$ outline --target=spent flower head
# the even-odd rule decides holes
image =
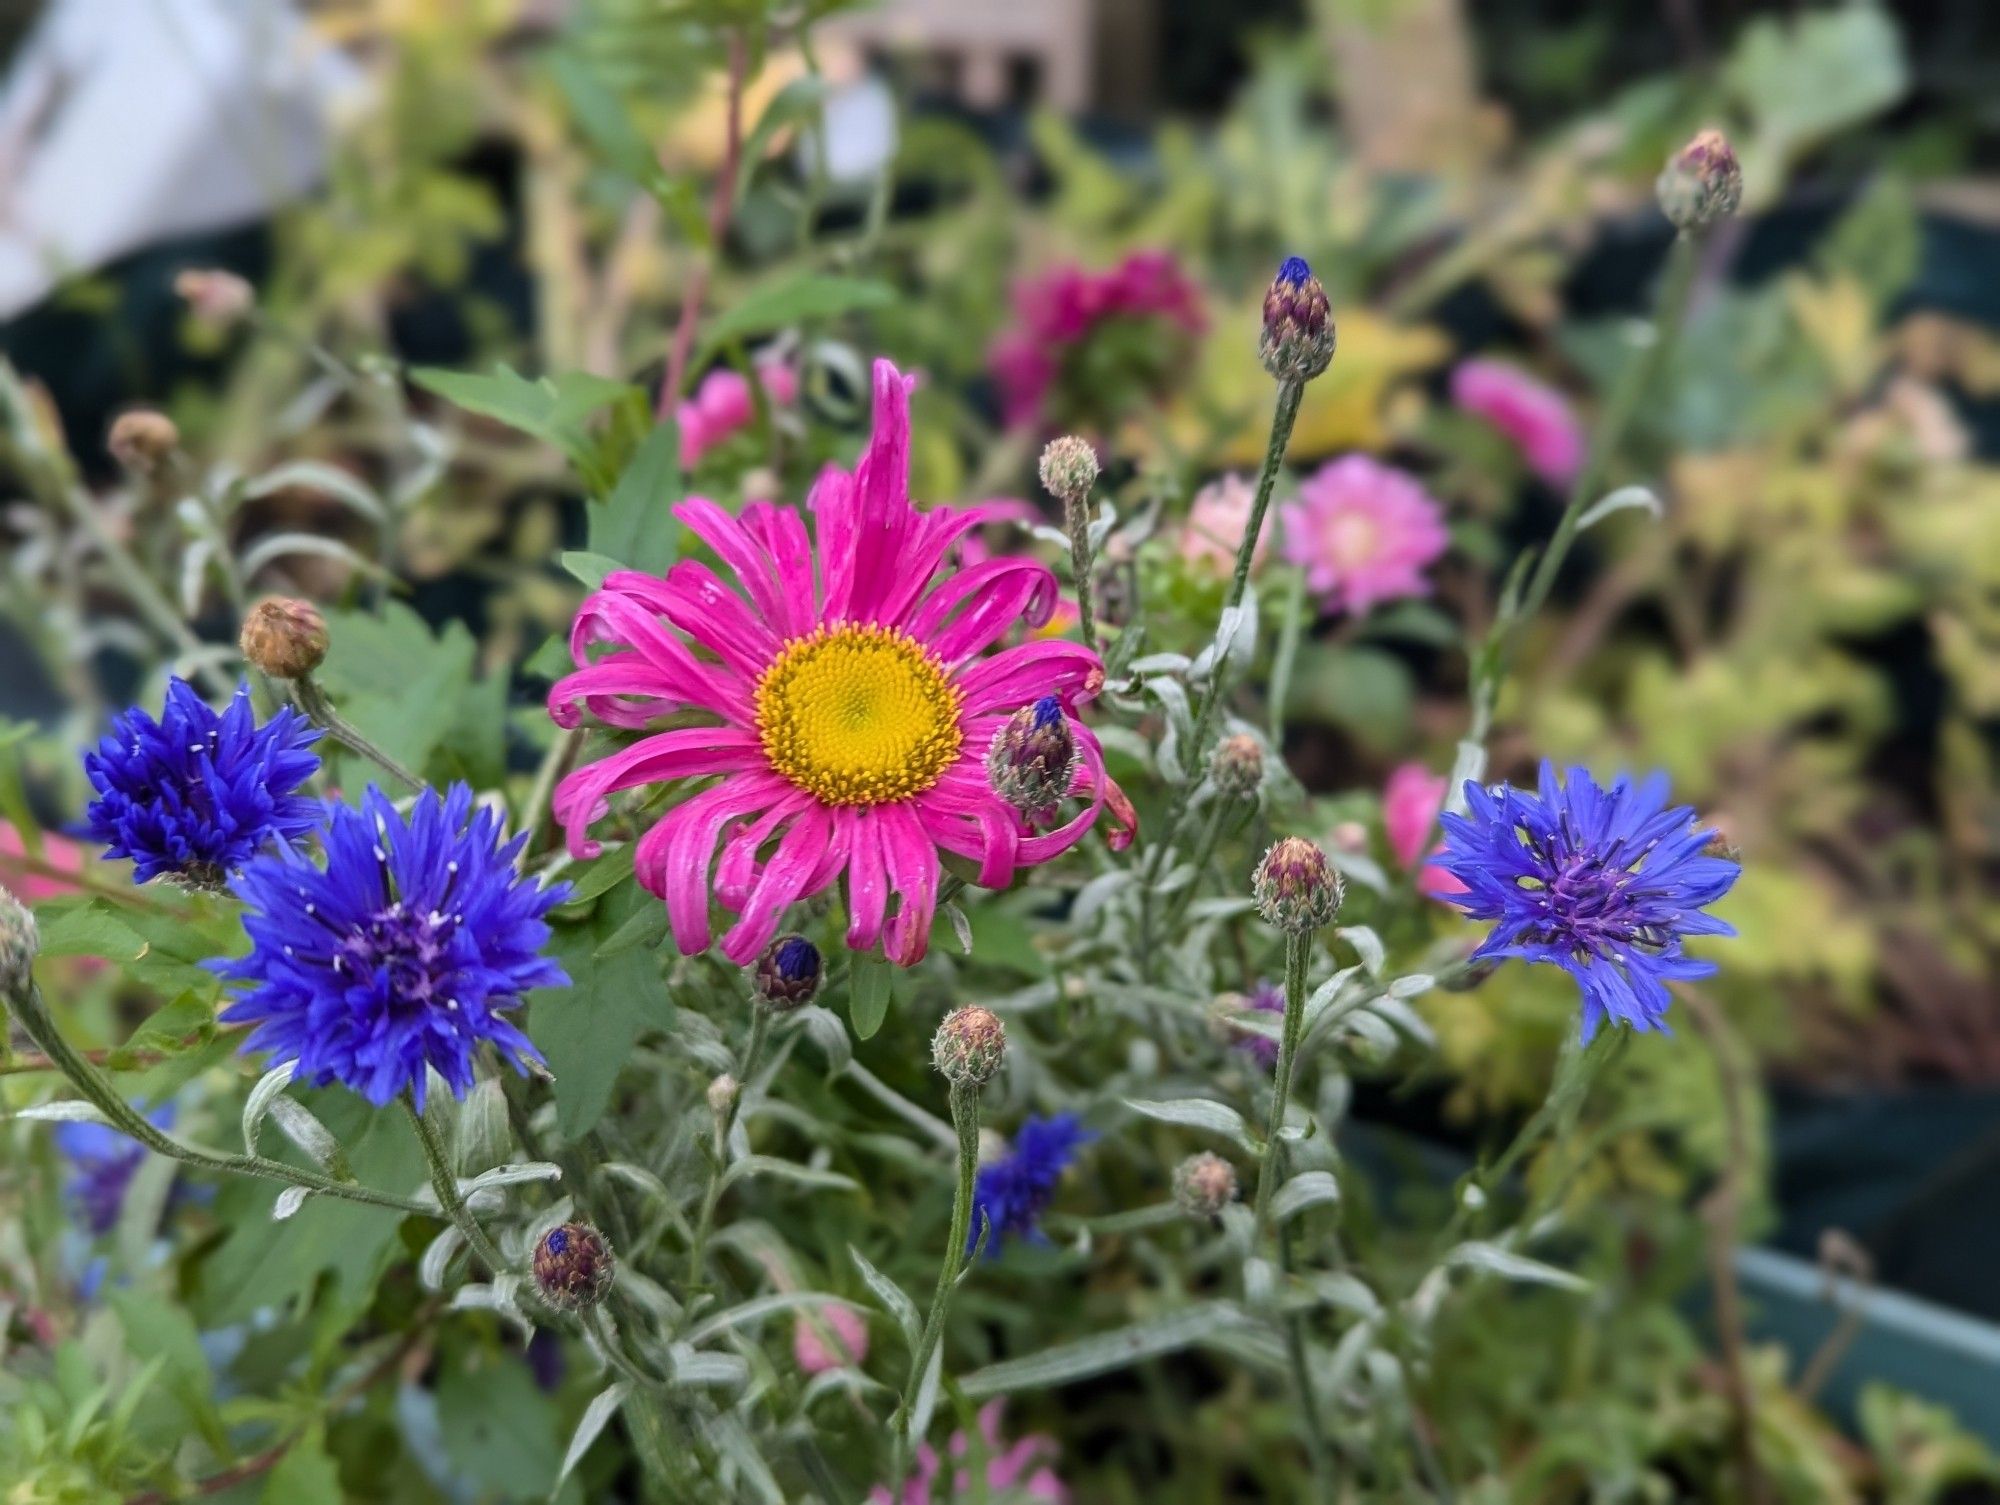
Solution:
[[[325,659],[329,644],[327,626],[318,608],[309,601],[275,596],[258,601],[246,614],[238,641],[245,660],[265,675],[294,681],[315,671]]]
[[[1043,486],[1069,510],[1084,503],[1100,475],[1100,466],[1094,447],[1085,439],[1076,435],[1066,435],[1050,441],[1040,456],[1039,475]]]
[[[156,410],[142,408],[124,412],[113,421],[106,441],[107,449],[121,466],[137,476],[151,476],[163,465],[178,447],[180,440],[179,428],[170,417]]]
[[[1310,381],[1323,373],[1330,364],[1336,349],[1336,329],[1325,290],[1304,259],[1294,256],[1283,261],[1265,295],[1258,354],[1266,371],[1278,381],[1292,383]]]
[[[1344,896],[1344,884],[1319,846],[1303,838],[1294,836],[1281,839],[1268,850],[1255,872],[1254,893],[1260,914],[1272,926],[1290,935],[1309,934],[1327,926],[1337,914]]]
[[[1700,230],[1737,213],[1743,189],[1741,169],[1732,146],[1720,130],[1702,130],[1668,160],[1656,183],[1656,196],[1662,212],[1681,231]]]

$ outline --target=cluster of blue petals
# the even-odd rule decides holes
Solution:
[[[1561,775],[1545,760],[1535,791],[1466,784],[1467,812],[1442,816],[1446,850],[1434,862],[1466,885],[1466,893],[1443,896],[1471,917],[1497,922],[1472,959],[1516,958],[1559,965],[1576,977],[1582,993],[1582,1036],[1587,1042],[1608,1018],[1642,1031],[1666,1028],[1670,981],[1706,977],[1716,964],[1683,955],[1687,937],[1735,933],[1727,922],[1702,912],[1731,888],[1741,867],[1711,850],[1717,833],[1700,827],[1692,807],[1668,805],[1668,780],[1660,773],[1636,783],[1622,776],[1605,789],[1580,767]]]
[[[107,847],[109,856],[134,860],[136,882],[167,876],[207,885],[218,884],[275,839],[297,840],[321,820],[321,803],[296,791],[316,772],[320,761],[309,749],[320,733],[289,707],[258,727],[246,687],[240,687],[225,710],[217,714],[184,680],[171,679],[159,720],[135,706],[114,721],[108,735],[82,761],[97,796],[86,809],[84,832]]]
[[[360,808],[333,806],[323,835],[324,865],[295,849],[276,850],[249,863],[230,887],[245,905],[251,952],[243,959],[210,964],[224,977],[250,988],[221,1017],[255,1025],[243,1048],[297,1063],[298,1078],[320,1085],[338,1081],[379,1106],[407,1091],[422,1108],[429,1066],[460,1096],[474,1083],[474,1053],[486,1042],[517,1070],[540,1053],[506,1016],[530,989],[568,985],[563,968],[540,953],[551,932],[543,917],[568,894],[568,885],[542,886],[515,873],[514,860],[526,837],[502,844],[498,818],[459,783],[444,796],[427,789],[405,816],[371,786]]]
[[[80,1222],[92,1236],[109,1232],[119,1220],[130,1184],[149,1152],[143,1146],[118,1129],[99,1122],[70,1121],[57,1124],[53,1136],[57,1150],[74,1168],[65,1188]],[[170,1105],[146,1115],[158,1129],[170,1129],[174,1118]]]
[[[1007,1153],[978,1169],[975,1185],[974,1210],[968,1237],[968,1251],[977,1246],[982,1228],[991,1226],[985,1253],[997,1256],[1009,1236],[1032,1242],[1046,1242],[1038,1224],[1062,1177],[1092,1136],[1074,1114],[1065,1113],[1046,1118],[1031,1116],[1022,1122]]]

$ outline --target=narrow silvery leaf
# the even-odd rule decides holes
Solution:
[[[242,1114],[242,1131],[246,1152],[255,1155],[258,1150],[258,1132],[262,1121],[271,1103],[291,1081],[296,1069],[296,1062],[290,1062],[274,1068],[264,1074],[252,1088]]]
[[[337,1141],[312,1113],[296,1100],[277,1094],[270,1099],[265,1112],[292,1142],[322,1169],[342,1179],[348,1179],[349,1175],[344,1155]]]
[[[273,1221],[285,1221],[297,1213],[311,1193],[310,1188],[295,1186],[284,1188],[275,1202],[272,1215]]]
[[[686,1340],[696,1346],[723,1332],[756,1322],[769,1315],[785,1311],[840,1306],[855,1312],[861,1310],[855,1303],[831,1294],[816,1292],[784,1292],[748,1300],[706,1318],[687,1331]]]
[[[1106,539],[1116,525],[1117,515],[1109,499],[1100,499],[1098,516],[1088,524],[1086,535],[1089,548],[1094,557],[1101,550]]]
[[[1079,929],[1087,928],[1097,912],[1120,890],[1136,881],[1132,871],[1120,869],[1098,875],[1090,880],[1079,890],[1072,907],[1072,924]]]
[[[1371,977],[1380,977],[1386,962],[1386,951],[1380,938],[1372,928],[1365,926],[1343,926],[1337,928],[1335,933],[1354,947]]]
[[[1369,1351],[1374,1347],[1380,1318],[1371,1318],[1356,1324],[1344,1334],[1335,1348],[1328,1370],[1328,1389],[1340,1390],[1349,1382]]]
[[[712,1351],[706,1352],[682,1351],[680,1345],[676,1345],[673,1372],[674,1383],[679,1386],[717,1386],[735,1388],[747,1383],[749,1375],[747,1362],[738,1355]]]
[[[1132,676],[1143,678],[1160,674],[1185,674],[1191,665],[1191,661],[1186,655],[1170,652],[1159,652],[1134,659],[1127,669]]]
[[[1389,881],[1382,867],[1369,856],[1329,848],[1326,853],[1329,863],[1344,879],[1378,894],[1387,894],[1389,887]]]
[[[732,1163],[723,1174],[722,1185],[724,1189],[754,1175],[792,1181],[805,1186],[829,1190],[858,1191],[861,1187],[851,1177],[835,1172],[812,1168],[780,1157],[760,1155],[748,1155]]]
[[[242,489],[241,495],[247,501],[294,489],[309,490],[338,501],[370,520],[381,522],[387,519],[387,509],[375,494],[354,475],[333,465],[310,461],[296,461],[279,465],[249,481]]]
[[[787,1498],[765,1461],[759,1446],[735,1415],[726,1413],[715,1418],[708,1426],[720,1444],[720,1450],[737,1474],[737,1486],[731,1497],[741,1497],[745,1489],[764,1505],[787,1505]]]
[[[1579,534],[1618,511],[1632,509],[1641,509],[1650,512],[1656,520],[1664,515],[1664,507],[1657,495],[1645,486],[1629,485],[1610,492],[1590,507],[1578,518],[1576,530]]]
[[[1397,984],[1393,984],[1388,995],[1371,1000],[1369,1011],[1387,1021],[1410,1038],[1427,1048],[1435,1048],[1437,1041],[1434,1033],[1428,1024],[1404,1002],[1404,998],[1423,992],[1426,988],[1418,988],[1408,993],[1397,993],[1397,987],[1403,984],[1420,981],[1427,985],[1432,981],[1428,977],[1399,979]]]
[[[1445,803],[1443,809],[1445,813],[1464,815],[1467,807],[1463,786],[1469,782],[1479,782],[1485,773],[1487,758],[1484,743],[1463,739],[1458,745],[1457,755],[1450,775]]]
[[[1436,984],[1435,977],[1429,973],[1407,974],[1391,982],[1388,988],[1388,997],[1399,1001],[1417,997],[1432,990]]]
[[[913,1442],[919,1441],[927,1434],[941,1386],[943,1345],[939,1344],[933,1351],[911,1406],[907,1434]]]
[[[853,1059],[852,1041],[846,1026],[835,1013],[817,1005],[797,1009],[791,1016],[800,1030],[817,1046],[825,1057],[830,1074],[837,1074],[845,1069]]]
[[[489,1077],[477,1082],[461,1105],[456,1128],[454,1151],[455,1166],[461,1174],[483,1171],[503,1161],[510,1151],[511,1141],[504,1093],[499,1080]]]
[[[1254,1309],[1263,1309],[1270,1305],[1276,1289],[1276,1272],[1269,1260],[1253,1254],[1243,1262],[1243,1284],[1245,1301]]]
[[[920,1337],[921,1321],[916,1306],[904,1292],[850,1244],[849,1253],[865,1282],[883,1304],[883,1308],[896,1320],[906,1339],[913,1348]]]
[[[629,1382],[621,1380],[614,1383],[594,1398],[586,1408],[573,1433],[558,1474],[555,1487],[558,1491],[623,1403],[630,1391]]]
[[[524,1162],[496,1167],[460,1183],[461,1194],[471,1196],[488,1189],[530,1182],[561,1179],[561,1167],[552,1162]]]
[[[1282,1185],[1273,1198],[1271,1205],[1272,1216],[1281,1223],[1307,1207],[1338,1202],[1340,1194],[1338,1183],[1329,1171],[1307,1171],[1294,1176]]]
[[[1235,1303],[1210,1302],[1194,1305],[1165,1316],[1060,1345],[1026,1357],[994,1364],[964,1377],[958,1384],[968,1398],[978,1400],[1027,1389],[1040,1389],[1112,1372],[1165,1354],[1175,1352],[1250,1323],[1252,1319]]]
[[[969,919],[960,906],[954,902],[944,905],[945,911],[963,953],[969,957],[973,951],[973,935]]]
[[[264,538],[244,555],[240,565],[245,576],[253,576],[277,559],[290,555],[310,555],[332,559],[363,574],[386,579],[388,571],[341,541],[317,535],[298,532],[281,532]]]
[[[109,1119],[93,1104],[81,1099],[66,1099],[21,1109],[11,1115],[16,1119],[36,1121],[109,1123]]]
[[[1470,1268],[1519,1282],[1541,1284],[1579,1291],[1589,1289],[1589,1282],[1570,1272],[1483,1241],[1473,1241],[1458,1245],[1447,1257],[1447,1264],[1457,1268]]]
[[[1126,1106],[1147,1117],[1173,1124],[1200,1129],[1227,1137],[1255,1153],[1261,1148],[1242,1118],[1235,1110],[1222,1103],[1206,1099],[1190,1098],[1170,1100],[1126,1100]]]
[[[456,1225],[448,1225],[434,1237],[421,1258],[418,1272],[421,1285],[427,1290],[438,1291],[443,1289],[446,1273],[453,1257],[463,1242],[463,1234]]]
[[[1344,1272],[1325,1272],[1308,1278],[1305,1283],[1315,1301],[1338,1308],[1364,1318],[1373,1318],[1382,1311],[1381,1303],[1372,1290],[1355,1276]]]

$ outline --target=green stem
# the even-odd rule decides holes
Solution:
[[[309,718],[336,740],[358,755],[368,759],[414,792],[424,788],[424,781],[368,739],[337,712],[323,690],[309,673],[292,681],[294,699]]]
[[[1078,606],[1080,632],[1084,645],[1093,653],[1098,651],[1094,606],[1093,557],[1088,534],[1090,520],[1088,491],[1074,500],[1065,498],[1064,511],[1071,552],[1072,571]]]
[[[1209,814],[1197,838],[1193,859],[1193,872],[1188,882],[1168,899],[1162,927],[1169,936],[1173,934],[1187,905],[1199,886],[1201,877],[1212,858],[1218,842],[1223,819],[1232,800],[1218,789],[1213,791]]]
[[[691,1290],[700,1284],[705,1258],[705,1249],[721,1194],[728,1160],[727,1143],[738,1114],[743,1097],[755,1072],[768,1037],[771,1019],[771,1009],[759,1004],[754,1006],[752,1028],[742,1059],[738,1090],[722,1113],[716,1115],[713,1142],[712,1169],[690,1244],[687,1283]]]
[[[1304,1021],[1306,992],[1306,975],[1312,940],[1310,932],[1293,932],[1286,935],[1285,986],[1285,1011],[1255,1205],[1255,1235],[1260,1241],[1269,1228],[1269,1210],[1279,1173],[1283,1142],[1281,1133],[1288,1104]]]
[[[957,1180],[948,1242],[930,1309],[913,1354],[908,1376],[892,1424],[894,1429],[892,1493],[900,1496],[909,1464],[911,1439],[908,1423],[933,1352],[940,1341],[949,1304],[965,1264],[978,1159],[979,1123],[979,1088],[975,1084],[954,1082],[950,1089],[950,1106],[958,1143]]]
[[[445,1214],[463,1235],[470,1250],[497,1276],[510,1270],[508,1262],[477,1221],[459,1191],[456,1172],[449,1153],[430,1118],[408,1096],[403,1101],[424,1153],[432,1183]]]
[[[8,1000],[24,1030],[51,1062],[111,1124],[152,1151],[207,1170],[262,1177],[342,1199],[379,1206],[407,1214],[437,1217],[437,1210],[422,1203],[255,1154],[230,1155],[182,1143],[164,1133],[130,1105],[105,1076],[59,1033],[37,986],[31,983],[25,992]]]

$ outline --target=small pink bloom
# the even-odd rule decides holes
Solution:
[[[1566,486],[1579,471],[1584,457],[1585,437],[1568,401],[1561,392],[1508,363],[1485,359],[1468,359],[1456,367],[1451,378],[1452,399],[1459,407],[1480,417],[1502,432],[1516,447],[1531,470],[1553,486]]]
[[[987,1458],[986,1491],[1009,1498],[1051,1502],[1055,1505],[1066,1505],[1070,1493],[1048,1464],[1058,1450],[1054,1438],[1036,1433],[1009,1445],[1002,1443],[999,1430],[1005,1402],[995,1399],[979,1412],[979,1425]],[[878,1484],[869,1495],[870,1505],[943,1505],[974,1496],[969,1469],[954,1468],[948,1481],[941,1478],[943,1467],[935,1449],[924,1443],[917,1451],[914,1467],[899,1496]],[[953,1460],[966,1458],[970,1451],[970,1440],[963,1431],[953,1433],[947,1449]]]
[[[1319,596],[1326,612],[1361,615],[1383,601],[1429,594],[1430,585],[1423,571],[1445,551],[1448,541],[1439,507],[1413,475],[1356,453],[1328,463],[1299,486],[1298,499],[1283,508],[1285,558],[1305,569],[1307,586]]]
[[[29,871],[19,863],[11,863],[7,860],[27,857],[27,847],[18,829],[10,822],[0,820],[0,881],[0,885],[10,890],[22,904],[32,905],[43,900],[80,892],[80,883],[69,878]],[[83,868],[83,852],[74,842],[53,833],[44,833],[41,839],[41,860],[43,865],[60,873],[80,878]]]
[[[1197,492],[1179,540],[1180,557],[1191,563],[1208,563],[1225,573],[1232,570],[1254,506],[1254,488],[1241,474],[1228,474],[1204,486]],[[1252,556],[1252,570],[1262,564],[1269,545],[1269,529],[1259,537]]]
[[[1405,763],[1394,769],[1386,783],[1383,796],[1383,816],[1388,843],[1398,862],[1406,869],[1414,866],[1423,854],[1426,840],[1436,833],[1438,815],[1446,799],[1449,781],[1444,775],[1434,775],[1421,763]],[[1465,891],[1465,885],[1451,873],[1427,861],[1418,876],[1418,890],[1431,898]],[[1441,841],[1431,847],[1432,856],[1444,846]]]
[[[866,1357],[870,1345],[866,1321],[859,1313],[846,1306],[830,1305],[799,1315],[795,1325],[794,1354],[800,1369],[808,1375],[816,1375],[836,1368],[858,1366]]]
[[[710,449],[751,424],[756,411],[750,383],[735,369],[719,368],[704,377],[693,396],[677,405],[676,418],[680,433],[680,454],[683,470],[692,469]],[[771,361],[757,365],[758,381],[771,405],[785,408],[797,400],[797,375],[783,362]]]
[[[578,669],[551,688],[548,709],[560,726],[574,729],[584,716],[636,732],[669,715],[680,724],[638,739],[565,777],[552,803],[577,859],[602,851],[588,833],[619,790],[673,783],[687,790],[636,843],[637,880],[665,902],[672,935],[684,955],[708,949],[716,905],[733,915],[719,949],[745,965],[771,942],[792,905],[845,881],[849,946],[913,966],[925,953],[937,904],[941,850],[975,865],[980,886],[1005,888],[1018,870],[1060,856],[1091,830],[1114,791],[1097,737],[1076,714],[1104,685],[1099,656],[1079,644],[1046,640],[999,646],[1018,626],[1046,624],[1059,598],[1055,574],[1035,559],[1001,558],[955,567],[952,552],[987,516],[981,509],[915,509],[908,495],[909,382],[886,360],[875,364],[875,430],[853,473],[828,466],[813,487],[807,512],[755,503],[735,517],[705,498],[687,498],[672,514],[710,548],[734,583],[697,558],[678,560],[663,578],[617,570],[579,608],[569,643]],[[1017,709],[1053,695],[1073,722],[1080,810],[1053,831],[1039,831],[991,789],[984,763],[995,734]]]

